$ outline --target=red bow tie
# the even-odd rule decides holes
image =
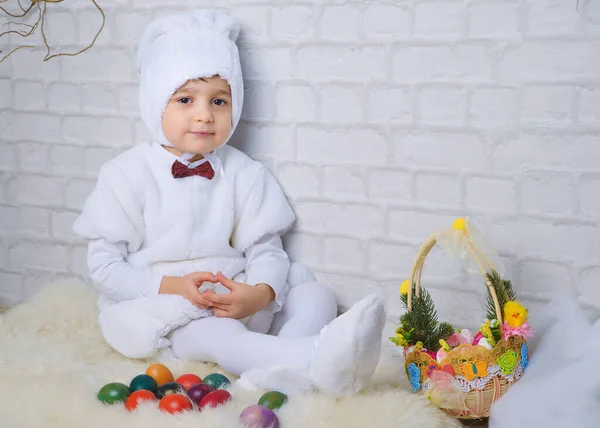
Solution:
[[[185,165],[179,161],[175,161],[172,166],[171,172],[174,178],[181,178],[193,176],[201,176],[206,178],[210,180],[214,177],[215,173],[210,163],[207,161],[201,164],[194,168],[189,168]]]

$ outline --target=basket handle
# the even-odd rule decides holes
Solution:
[[[408,312],[412,310],[412,286],[414,283],[416,296],[420,296],[420,289],[421,277],[425,259],[437,242],[435,234],[431,234],[424,242],[419,249],[411,270],[409,281],[407,301],[407,306]],[[497,319],[499,324],[502,325],[502,313],[495,289],[486,276],[485,282],[494,303]],[[471,242],[467,242],[467,248],[470,253],[478,265],[483,275],[485,276],[487,272],[477,253],[472,246]],[[488,264],[492,267],[491,261],[486,260]]]

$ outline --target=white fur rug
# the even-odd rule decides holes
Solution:
[[[96,325],[97,311],[95,303],[96,294],[90,287],[79,283],[63,283],[50,286],[27,302],[13,308],[0,316],[0,427],[13,428],[104,428],[109,426],[133,428],[196,427],[239,427],[238,416],[245,407],[256,403],[262,392],[251,392],[242,390],[233,385],[230,390],[234,400],[220,408],[177,415],[162,414],[155,405],[145,404],[130,414],[122,406],[106,407],[96,399],[97,392],[104,384],[117,381],[127,384],[136,375],[144,372],[150,361],[130,360],[117,353],[105,344]],[[459,427],[459,424],[428,404],[424,398],[407,391],[401,360],[387,353],[383,357],[371,387],[359,395],[339,400],[319,394],[293,396],[278,412],[281,428],[308,427],[374,427],[414,428]],[[220,369],[216,366],[202,363],[168,364],[175,377],[185,373],[195,373],[202,376]]]

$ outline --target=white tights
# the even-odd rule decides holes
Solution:
[[[251,330],[265,330],[269,328],[249,325],[251,329],[238,320],[227,318],[208,317],[192,321],[186,325],[173,330],[169,336],[174,354],[184,360],[214,361],[232,374],[238,375],[248,370],[285,364],[304,367],[309,364],[318,335],[322,328],[333,320],[337,314],[337,303],[334,295],[326,286],[313,282],[292,287],[289,291],[282,310],[275,315],[268,334]]]

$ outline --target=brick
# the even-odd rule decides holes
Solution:
[[[52,229],[52,236],[56,238],[66,239],[78,239],[72,230],[73,224],[79,215],[79,213],[73,212],[61,211],[57,211],[52,213],[51,217]]]
[[[272,84],[246,80],[245,84],[244,103],[244,108],[242,118],[247,119],[264,119],[272,117],[273,103],[273,94]]]
[[[19,231],[29,235],[46,237],[49,233],[49,226],[50,210],[42,208],[26,207],[21,207],[19,215],[20,216],[18,229]]]
[[[30,297],[36,294],[44,288],[49,285],[53,283],[55,277],[53,272],[46,270],[41,270],[28,268],[24,270],[23,277],[24,284],[23,284],[26,296]]]
[[[554,224],[539,222],[520,222],[517,231],[519,255],[543,258],[558,258],[566,260],[581,259],[585,260],[594,259],[600,251],[600,229],[594,226],[571,224]]]
[[[536,298],[550,298],[557,292],[566,288],[569,289],[573,287],[572,274],[570,266],[562,263],[542,261],[531,261],[527,260],[519,262],[518,266],[522,291],[521,294],[525,295],[529,295]]]
[[[469,16],[469,36],[476,37],[499,39],[506,39],[517,38],[521,36],[521,31],[519,27],[519,5],[511,1],[495,1],[491,2],[485,2],[471,4]]]
[[[570,214],[573,212],[574,199],[574,177],[571,175],[540,171],[541,172],[528,173],[523,179],[521,193],[521,207],[524,212],[543,213]]]
[[[139,89],[138,85],[121,85],[118,89],[118,102],[121,112],[130,113],[139,113]]]
[[[14,120],[15,115],[13,111],[7,110],[3,110],[5,111],[0,110],[0,138],[2,138],[2,141],[8,141],[14,138],[15,129],[14,128]]]
[[[392,55],[392,80],[404,82],[420,82],[469,80],[475,82],[490,82],[492,78],[492,60],[491,55],[484,45],[457,45],[448,47],[442,46],[401,46],[394,48]]]
[[[344,238],[326,237],[324,241],[323,263],[329,267],[339,266],[356,270],[362,270],[365,263],[366,248],[367,244],[360,240]]]
[[[565,86],[527,86],[522,89],[521,100],[521,121],[525,124],[541,124],[551,126],[567,125],[572,123],[571,113],[573,109],[573,88]]]
[[[417,250],[415,246],[403,245],[385,242],[373,241],[369,241],[369,271],[381,274],[403,275],[399,279],[400,283],[409,276],[415,255]]]
[[[315,163],[327,163],[333,161],[340,163],[378,163],[385,162],[387,155],[387,145],[384,137],[376,131],[362,128],[351,130],[331,130],[303,127],[299,127],[297,144],[298,160]]]
[[[294,157],[293,137],[292,128],[285,126],[254,126],[242,125],[237,128],[232,141],[233,145],[241,150],[252,158],[261,160],[273,157],[281,161],[290,160]]]
[[[249,46],[240,50],[240,59],[242,63],[244,72],[244,78],[252,80],[273,81],[289,79],[291,75],[292,59],[291,50],[288,48],[264,48]]]
[[[526,22],[527,34],[534,35],[561,35],[579,33],[580,13],[575,5],[559,0],[547,0],[543,1],[533,0],[527,0],[525,3]],[[587,5],[580,5],[579,8],[587,8]]]
[[[389,236],[393,238],[422,241],[435,231],[440,229],[449,227],[455,219],[457,215],[448,215],[414,211],[400,210],[395,210],[391,209],[389,215]]]
[[[4,233],[8,234],[15,233],[19,229],[20,219],[20,213],[17,207],[8,206],[4,206],[0,205],[0,230]]]
[[[412,180],[411,176],[408,172],[380,169],[371,171],[369,183],[370,185],[369,189],[371,197],[391,199],[397,201],[409,201],[412,199],[411,184]]]
[[[9,260],[12,265],[19,269],[23,269],[29,267],[41,269],[58,270],[66,271],[68,263],[68,256],[67,247],[62,245],[22,241],[16,244],[9,250]]]
[[[77,23],[75,18],[71,12],[55,12],[48,8],[46,20],[44,22],[44,31],[49,44],[53,48],[50,52],[55,52],[57,46],[63,46],[68,45],[72,46],[77,44]],[[59,51],[64,51],[63,49],[59,49]]]
[[[85,149],[85,171],[93,176],[97,176],[99,172],[101,167],[107,162],[116,156],[116,152],[114,149],[104,148],[100,148],[93,147]]]
[[[598,191],[600,188],[600,176],[594,175],[583,175],[580,180],[578,192],[579,210],[579,214],[585,217],[592,218],[600,218],[600,198],[598,198]]]
[[[578,288],[579,296],[578,300],[581,304],[590,306],[600,312],[600,287],[597,285],[600,284],[600,269],[596,267],[592,267],[583,270],[581,273],[580,283]]]
[[[291,261],[308,265],[317,265],[319,262],[320,245],[319,244],[320,237],[302,233],[290,232],[283,236],[283,243],[284,247]]]
[[[515,127],[517,119],[517,90],[510,88],[475,88],[472,93],[469,111],[470,121],[474,126],[493,127]]]
[[[343,195],[366,196],[366,181],[363,172],[357,169],[340,167],[326,167],[324,171],[323,190],[325,195]]]
[[[21,110],[39,110],[45,108],[44,89],[43,84],[39,82],[23,81],[18,81],[14,83],[14,108]]]
[[[438,124],[443,125],[462,125],[465,119],[466,103],[466,91],[460,87],[434,86],[422,87],[419,93],[418,103],[419,109],[419,120],[424,123]]]
[[[73,179],[67,182],[64,188],[65,194],[65,206],[70,209],[81,210],[87,198],[91,193],[95,186],[95,181],[77,179]]]
[[[317,104],[315,94],[311,86],[295,84],[296,85],[278,85],[276,89],[276,118],[280,120],[301,121],[310,121],[315,120],[315,113]]]
[[[86,145],[99,144],[115,147],[121,147],[132,141],[133,135],[132,122],[128,119],[112,117],[97,118],[83,117],[66,117],[63,122],[64,136],[64,140],[67,142]]]
[[[277,7],[272,10],[272,33],[275,38],[290,39],[297,40],[305,38],[310,38],[315,33],[315,19],[313,15],[313,8],[300,6],[288,6],[284,7]]]
[[[514,213],[516,209],[516,197],[515,182],[511,179],[480,177],[467,177],[466,182],[466,206],[471,209],[472,208],[483,210],[487,212],[501,212]]]
[[[523,132],[515,136],[508,136],[495,147],[494,162],[494,168],[506,173],[520,171],[524,168],[560,169],[573,170],[597,170],[600,163],[600,153],[597,149],[598,135],[584,135],[533,133]]]
[[[5,272],[0,272],[0,282],[2,285],[0,292],[0,306],[5,307],[9,307],[17,304],[25,300],[25,295],[21,275],[13,273]]]
[[[385,292],[379,285],[379,281],[373,279],[361,277],[354,273],[350,274],[332,273],[325,273],[316,271],[316,275],[318,281],[328,285],[336,296],[339,308],[344,311],[369,294],[375,294],[380,296]]]
[[[33,50],[23,49],[16,54],[11,56],[13,76],[17,76],[21,79],[42,80],[46,82],[51,81],[56,81],[61,79],[59,61],[43,61],[45,53],[37,49]]]
[[[300,197],[309,196],[319,196],[319,170],[309,165],[289,164],[284,164],[280,169],[278,175],[279,181],[286,194],[295,199]]]
[[[600,125],[600,88],[596,88],[592,89],[583,89],[580,96],[579,119],[580,123],[590,125]]]
[[[17,146],[11,144],[5,143],[0,143],[0,170],[13,171],[17,169]]]
[[[416,4],[414,12],[415,16],[415,34],[418,36],[459,36],[462,32],[464,26],[463,11],[463,7],[460,2],[450,1],[436,1],[426,3]]]
[[[352,41],[357,40],[358,36],[359,20],[360,15],[357,6],[353,5],[328,5],[324,7],[320,20],[319,32],[322,39],[328,40],[345,41]]]
[[[527,41],[517,45],[512,45],[507,48],[506,52],[499,62],[499,81],[505,83],[513,83],[535,81],[541,80],[546,82],[572,80],[588,80],[597,81],[597,65],[600,61],[600,51],[594,43],[574,41]]]
[[[49,145],[38,143],[31,143],[23,141],[18,144],[18,161],[20,170],[32,171],[37,172],[49,170]]]
[[[81,110],[81,99],[78,85],[69,83],[58,82],[50,85],[48,91],[48,109],[54,112],[71,113],[75,112],[79,113]]]
[[[394,141],[396,148],[395,160],[401,164],[416,165],[424,167],[437,167],[469,171],[486,170],[489,163],[487,159],[486,148],[478,135],[463,133],[446,133],[421,131],[413,133],[408,133],[400,131],[394,132]]]
[[[486,230],[482,230],[487,239],[492,243],[494,247],[499,253],[514,254],[517,252],[518,242],[521,238],[519,235],[519,222],[512,220],[502,220],[500,221],[496,221]]]
[[[319,233],[338,234],[344,236],[350,235],[355,238],[364,239],[380,236],[383,232],[384,214],[381,208],[367,205],[351,204],[337,204],[313,202],[297,202],[295,205],[298,221],[298,227],[304,231]]]
[[[362,96],[360,87],[328,86],[324,86],[319,89],[320,101],[321,121],[329,123],[354,123],[362,121],[363,112],[362,111]]]
[[[89,271],[87,263],[87,247],[83,246],[72,247],[71,254],[69,271],[74,273],[82,277],[87,278],[89,275]]]
[[[297,77],[314,81],[329,80],[357,81],[362,82],[372,79],[381,79],[385,76],[386,51],[382,45],[364,47],[322,46],[313,46],[299,47],[296,54],[294,66],[295,73]]]
[[[58,116],[34,113],[16,113],[15,116],[14,129],[20,139],[43,142],[60,141],[62,136],[61,118]]]
[[[14,105],[13,96],[13,88],[11,84],[11,80],[7,79],[0,79],[0,109],[9,108]]]
[[[448,175],[424,173],[420,173],[416,175],[415,183],[416,191],[416,199],[418,203],[436,206],[461,207],[461,185],[459,177],[454,175]]]
[[[368,121],[372,123],[387,123],[391,122],[398,123],[412,123],[412,101],[410,88],[391,88],[374,88],[369,91],[368,98],[368,106],[367,113]]]
[[[84,149],[76,146],[72,146],[54,145],[50,150],[50,164],[52,171],[66,175],[82,174],[85,170],[84,155]]]
[[[264,40],[268,38],[269,9],[267,6],[257,5],[249,5],[247,6],[241,5],[231,9],[231,16],[239,22],[241,27],[241,31],[238,40],[245,40],[249,41]]]
[[[41,205],[57,207],[62,205],[63,201],[62,194],[62,180],[61,178],[27,174],[20,174],[14,182],[10,183],[10,193],[12,198],[20,203],[35,205]]]
[[[409,35],[410,12],[405,8],[397,5],[384,5],[372,4],[367,6],[363,13],[362,27],[365,37],[368,39],[391,38],[390,39]]]
[[[82,87],[84,111],[98,113],[98,112],[105,113],[117,113],[117,98],[111,87],[105,84],[86,84]]]
[[[116,36],[115,41],[118,44],[123,44],[129,46],[137,46],[138,44],[144,28],[152,21],[152,13],[148,10],[143,12],[139,11],[134,12],[130,11],[117,13],[114,23],[115,28],[114,32]]]
[[[69,66],[63,68],[63,79],[70,82],[105,81],[109,75],[112,82],[129,82],[132,77],[134,68],[131,56],[123,51],[112,49],[107,49],[100,47],[95,47],[84,54],[70,58]]]

